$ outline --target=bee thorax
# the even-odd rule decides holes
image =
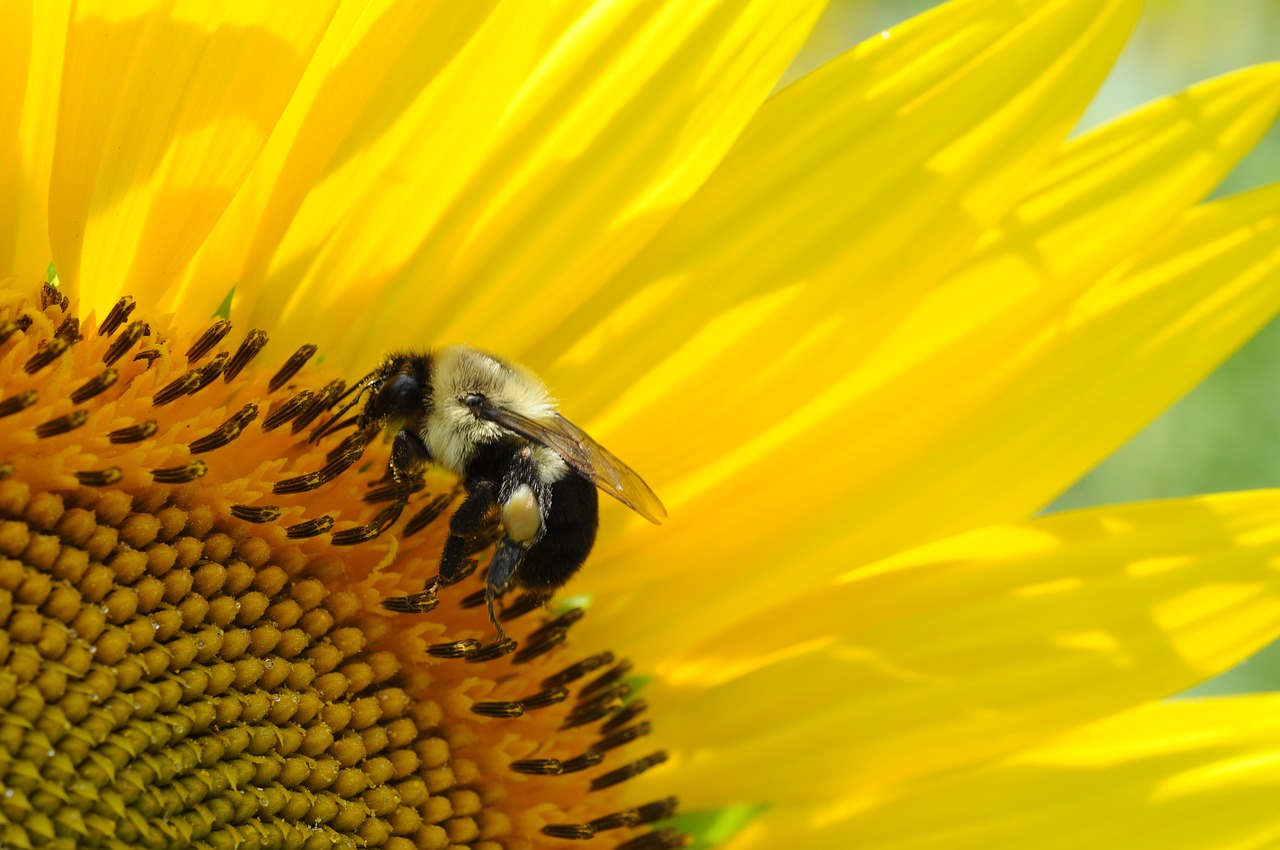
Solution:
[[[524,543],[533,540],[541,529],[541,517],[539,505],[533,489],[528,485],[519,485],[502,507],[501,520],[505,535],[515,542]]]

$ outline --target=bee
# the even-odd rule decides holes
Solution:
[[[486,530],[496,514],[501,534],[490,563],[485,588],[489,614],[500,642],[505,638],[494,612],[494,601],[514,586],[546,598],[565,584],[583,565],[595,542],[598,525],[598,488],[657,525],[667,516],[661,501],[636,472],[560,414],[545,385],[530,372],[510,362],[467,346],[455,345],[428,352],[396,352],[385,357],[380,366],[352,387],[355,397],[312,435],[312,441],[345,424],[337,421],[366,395],[364,406],[353,422],[365,440],[394,429],[388,472],[399,489],[397,515],[428,465],[435,464],[459,475],[466,496],[451,517],[437,579],[428,583],[425,595],[463,577],[469,542]]]

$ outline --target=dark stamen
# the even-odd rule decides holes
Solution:
[[[585,609],[578,607],[569,609],[559,616],[548,621],[532,632],[528,638],[529,642],[535,642],[553,631],[567,630],[571,626],[581,620],[585,615]]]
[[[249,403],[225,421],[212,432],[192,442],[188,447],[192,454],[199,454],[225,446],[238,437],[246,426],[256,419],[258,412],[257,404]]]
[[[266,345],[268,341],[268,335],[263,331],[254,328],[247,335],[227,365],[223,373],[224,381],[231,382],[247,366]]]
[[[276,483],[272,490],[278,494],[293,494],[311,491],[334,479],[361,458],[364,448],[362,443],[352,443],[347,453],[332,460],[318,472],[305,473]],[[384,509],[375,521],[374,525],[380,533],[396,519],[405,505],[401,502]]]
[[[524,664],[550,651],[563,644],[567,637],[567,629],[551,632],[535,643],[529,643],[518,651],[513,658],[513,664]]]
[[[263,431],[270,431],[284,424],[307,408],[313,401],[314,395],[311,391],[303,390],[267,415],[262,424]]]
[[[460,600],[458,604],[461,609],[470,609],[482,606],[486,603],[487,593],[486,589],[482,589],[469,594]]]
[[[297,494],[312,491],[326,483],[326,479],[318,472],[311,472],[281,480],[273,485],[273,493],[278,495],[289,494]]]
[[[596,777],[591,781],[590,790],[597,791],[610,787],[634,777],[668,760],[668,753],[660,750],[650,755],[622,767]]]
[[[637,837],[617,846],[614,850],[675,850],[689,846],[692,842],[691,837],[673,828],[668,827]]]
[[[628,660],[624,659],[612,668],[601,675],[591,682],[584,685],[580,692],[579,699],[585,699],[601,691],[626,675],[631,671],[633,664]]]
[[[98,331],[99,336],[111,336],[128,318],[135,308],[136,304],[135,299],[130,296],[124,296],[118,300],[105,317]]]
[[[539,775],[550,776],[563,774],[563,764],[559,759],[551,758],[543,759],[524,759],[511,762],[509,766],[515,772],[531,775]]]
[[[623,707],[625,698],[630,695],[631,689],[629,685],[622,683],[592,699],[579,704],[565,720],[562,728],[567,729],[590,724],[602,719],[617,709]]]
[[[156,420],[147,420],[137,424],[120,428],[108,433],[108,439],[113,444],[126,444],[138,442],[149,438],[157,432],[158,428]]]
[[[405,597],[389,597],[383,600],[383,607],[390,611],[405,614],[424,614],[430,611],[435,611],[435,607],[440,604],[440,600],[435,594],[435,587],[409,594]],[[480,646],[480,641],[476,641],[476,646]],[[334,539],[339,535],[335,534]],[[351,531],[356,529],[347,529]]]
[[[577,772],[597,766],[602,763],[605,757],[602,752],[594,751],[587,751],[587,752],[563,762],[563,773],[570,773]]]
[[[452,495],[437,495],[427,505],[407,522],[401,533],[402,537],[407,537],[420,531],[428,526],[440,516],[452,501]]]
[[[564,688],[549,688],[517,701],[527,710],[532,710],[557,704],[567,699],[570,692]]]
[[[281,510],[278,506],[270,505],[257,507],[234,504],[231,507],[231,513],[238,518],[253,523],[262,523],[274,521],[280,517]]]
[[[202,334],[188,350],[186,356],[189,363],[193,363],[201,359],[207,354],[231,331],[232,324],[229,320],[219,319]]]
[[[220,352],[211,362],[195,370],[199,379],[189,392],[193,393],[198,392],[212,383],[222,374],[229,357],[226,352]]]
[[[135,362],[144,361],[147,363],[148,370],[154,362],[162,357],[162,352],[158,349],[146,349],[135,355],[133,359]]]
[[[373,540],[379,537],[384,530],[374,523],[366,525],[358,526],[337,532],[332,536],[331,543],[338,546],[347,546],[356,545]],[[397,597],[383,600],[383,604],[391,610],[408,610],[394,607],[390,603],[398,603],[408,597]],[[415,611],[419,610],[414,606]],[[434,608],[435,604],[430,607]]]
[[[568,824],[564,825],[544,825],[541,830],[543,834],[559,839],[580,840],[590,839],[596,834],[596,830],[588,824]]]
[[[27,330],[31,325],[31,317],[23,315],[17,320],[6,320],[0,323],[0,345],[8,341],[11,336],[18,332]]]
[[[119,482],[123,476],[121,470],[117,467],[113,467],[103,470],[76,472],[75,476],[80,483],[86,486],[108,486]]]
[[[327,462],[320,472],[328,480],[332,480],[340,475],[362,458],[365,446],[364,440],[352,438],[360,435],[352,435],[341,442],[338,447],[327,455]]]
[[[11,477],[16,471],[12,463],[5,461],[0,462],[0,480],[1,480]]]
[[[340,407],[337,412],[314,430],[308,439],[308,443],[314,443],[330,433],[350,427],[358,423],[364,414],[356,414],[344,420],[340,419],[359,402],[369,384],[366,379],[359,381],[346,390],[335,400],[335,404],[344,400],[349,394],[356,393]]]
[[[638,822],[637,809],[628,809],[598,818],[589,823],[597,831],[606,831],[619,828],[636,826]]]
[[[506,638],[481,649],[467,656],[466,661],[480,663],[495,660],[513,652],[518,645],[514,639]]]
[[[344,420],[339,421],[335,420],[331,420],[333,424],[328,424],[320,426],[311,436],[307,441],[312,443],[316,442],[324,436],[337,431],[343,430],[358,424],[361,416],[357,414],[351,416]],[[323,433],[319,432],[323,429]]]
[[[541,684],[545,687],[557,687],[569,684],[598,669],[612,663],[615,658],[612,652],[607,651],[586,658],[566,668],[558,673],[543,679]]]
[[[286,536],[293,539],[300,539],[313,537],[326,533],[332,529],[334,522],[333,517],[326,515],[292,525],[285,528]]]
[[[638,826],[673,817],[677,807],[676,797],[669,797],[642,806],[613,813],[594,820],[587,824],[563,825],[551,825],[543,827],[543,833],[553,837],[572,839],[591,838],[597,833],[619,828]],[[629,850],[669,850],[687,845],[689,837],[669,828],[645,834],[620,846]]]
[[[622,746],[651,733],[651,725],[647,720],[636,725],[624,728],[613,734],[609,735],[592,745],[591,749],[602,752]]]
[[[37,400],[37,393],[31,388],[11,397],[0,401],[0,418],[6,417],[17,413],[33,405]]]
[[[317,352],[317,345],[307,344],[299,348],[280,368],[270,380],[269,385],[269,392],[275,392],[286,384],[311,358]]]
[[[299,415],[291,425],[292,432],[296,434],[304,429],[321,414],[330,408],[342,394],[346,383],[341,380],[335,380],[326,385],[316,396],[311,405]]]
[[[637,699],[629,703],[616,714],[601,725],[601,731],[608,734],[626,725],[648,709],[648,705],[644,699]]]
[[[585,691],[579,694],[578,704],[574,711],[585,711],[600,703],[617,703],[630,696],[632,689],[631,685],[625,682],[618,682],[608,689],[592,695]]]
[[[425,488],[425,483],[420,477],[408,484],[398,482],[394,482],[370,490],[362,496],[362,501],[373,504],[401,499],[402,494],[406,497]]]
[[[642,824],[669,819],[675,815],[678,805],[677,797],[672,796],[640,806],[635,810],[639,816],[638,824]]]
[[[118,338],[114,339],[104,353],[102,360],[105,365],[111,366],[132,348],[144,334],[147,328],[145,323],[141,321],[136,321],[129,324]]]
[[[479,650],[481,645],[478,640],[469,638],[451,642],[432,645],[427,648],[428,655],[439,658],[466,658]]]
[[[69,414],[52,419],[37,426],[36,431],[37,437],[43,439],[65,434],[83,425],[88,420],[88,413],[83,410],[76,410]]]
[[[108,368],[87,381],[71,393],[70,397],[74,404],[81,404],[103,392],[115,384],[119,377],[118,370]]]
[[[543,606],[550,598],[548,594],[527,593],[520,596],[509,606],[505,608],[500,619],[504,622],[512,621]]]
[[[365,447],[369,441],[364,434],[354,433],[347,436],[326,454],[326,461],[331,462],[347,456],[354,452],[358,452],[357,457],[361,456]]]
[[[531,775],[559,775],[581,771],[600,764],[604,757],[602,753],[588,752],[571,759],[563,760],[553,758],[537,759],[527,759],[514,761],[508,766],[514,771]]]
[[[401,514],[405,506],[405,502],[397,502],[385,507],[376,515],[372,524],[378,529],[380,533],[394,524]]]
[[[204,476],[208,470],[207,464],[200,460],[194,460],[181,466],[165,468],[152,469],[151,473],[157,483],[176,484],[188,483]]]
[[[41,309],[43,310],[56,303],[61,310],[65,311],[69,305],[69,298],[64,294],[51,282],[46,281],[42,286],[41,297]]]
[[[200,381],[201,376],[198,370],[188,372],[161,388],[152,398],[152,406],[165,406],[192,391]]]
[[[509,719],[517,718],[523,715],[524,709],[520,703],[504,701],[490,701],[486,702],[477,702],[472,705],[471,712],[484,716],[496,718]]]
[[[26,361],[23,368],[27,374],[33,374],[54,362],[70,347],[71,343],[66,339],[55,337],[47,342]]]
[[[615,699],[610,701],[593,702],[587,706],[577,708],[566,718],[561,727],[562,731],[590,724],[599,721],[618,708],[622,707],[622,699]]]
[[[63,339],[72,344],[79,341],[83,338],[79,332],[79,319],[73,316],[66,316],[55,331],[54,336],[58,338]]]

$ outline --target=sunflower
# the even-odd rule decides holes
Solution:
[[[1280,309],[1280,185],[1203,202],[1280,111],[1280,67],[1255,67],[1210,80],[1073,139],[1066,138],[1114,60],[1139,12],[1131,0],[958,0],[889,31],[778,91],[772,90],[821,10],[812,2],[156,4],[31,2],[6,6],[0,256],[0,844],[16,847],[666,848],[725,839],[733,848],[1256,847],[1274,843],[1280,704],[1270,695],[1162,702],[1280,636],[1280,494],[1252,492],[1035,516],[1043,506],[1213,368]],[[385,443],[309,436],[387,349],[461,341],[533,366],[592,435],[643,472],[672,512],[660,530],[617,505],[606,508],[593,558],[560,601],[509,595],[500,642],[484,609],[483,568],[493,535],[470,540],[470,572],[449,587],[432,582],[461,482],[433,470],[400,512]],[[409,594],[412,614],[381,604]]]

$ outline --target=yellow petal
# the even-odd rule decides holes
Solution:
[[[5,6],[5,28],[0,34],[0,138],[5,141],[0,157],[0,278],[14,275],[31,286],[42,280],[52,255],[49,243],[47,220],[49,178],[54,148],[54,132],[70,3],[63,0],[18,0]]]
[[[1149,705],[1087,728],[988,769],[963,773],[882,804],[779,809],[767,813],[728,846],[733,850],[801,846],[815,850],[990,850],[995,847],[1034,850],[1077,850],[1081,848],[1159,848],[1163,850],[1212,850],[1274,847],[1280,836],[1275,800],[1280,788],[1280,695],[1258,694],[1225,698],[1171,701]]]
[[[283,109],[332,13],[334,4],[328,0],[303,4],[182,2],[165,4],[88,0],[77,4],[69,30],[50,194],[50,238],[61,281],[101,311],[125,291],[147,301],[155,298],[187,262],[230,201]]]
[[[714,570],[680,576],[681,596],[672,601],[668,578],[617,603],[664,607],[664,618],[623,620],[633,645],[648,639],[657,654],[703,633],[704,624],[744,615],[850,567],[928,538],[1033,512],[1184,392],[1252,334],[1280,307],[1280,186],[1197,208],[1169,227],[1136,267],[1117,271],[1064,302],[1055,286],[1037,288],[1011,310],[1000,311],[953,340],[945,332],[945,317],[962,320],[961,308],[948,296],[936,308],[926,300],[900,340],[858,367],[803,417],[738,452],[752,463],[683,508],[677,501],[661,535],[622,534],[600,546],[604,568],[610,558],[634,558],[635,568],[593,569],[582,582],[583,589],[629,582],[635,586],[684,562],[673,553],[695,550],[706,537],[717,540],[717,557],[734,567],[733,583]],[[990,276],[956,277],[978,316],[991,302],[980,294],[1002,281],[994,269]],[[1011,257],[1039,229],[1009,230]],[[752,502],[726,494],[758,494]]]
[[[269,202],[259,233],[225,233],[225,242],[251,242],[240,279],[250,290],[270,283],[258,301],[235,305],[234,314],[255,323],[270,319],[281,347],[345,338],[327,352],[355,369],[390,345],[461,339],[511,352],[542,327],[539,311],[583,300],[638,249],[702,182],[763,100],[806,35],[821,5],[817,0],[719,0],[695,6],[632,0],[575,7],[507,3],[481,22],[472,39],[438,74],[381,82],[376,62],[371,74],[346,73],[341,100],[322,90],[311,107],[318,117],[302,127],[295,146],[306,151],[312,135],[325,137]],[[421,50],[412,25],[394,28],[372,24],[354,35],[353,53],[389,51],[416,70]],[[393,121],[351,122],[364,101],[381,117],[386,88],[399,112]],[[321,324],[318,317],[337,315],[342,323]],[[442,10],[467,9],[463,4],[443,4]]]
[[[341,5],[272,135],[240,191],[180,280],[165,294],[164,307],[194,316],[210,315],[234,283],[236,291],[232,317],[237,324],[270,327],[283,357],[290,349],[277,321],[284,312],[302,310],[312,323],[326,316],[349,322],[386,281],[381,264],[397,265],[418,242],[386,243],[371,251],[360,271],[338,281],[333,292],[313,292],[307,280],[311,267],[322,265],[324,248],[369,214],[356,208],[376,198],[397,213],[412,202],[415,215],[427,216],[443,204],[496,127],[515,88],[527,73],[535,34],[548,14],[543,4],[506,4],[493,14],[496,0],[461,3],[397,3],[388,1]],[[364,294],[353,300],[345,290],[350,285]],[[352,244],[343,249],[354,254],[367,246]]]
[[[946,4],[861,46],[770,98],[708,183],[632,265],[540,348],[532,359],[555,364],[542,372],[555,385],[573,386],[580,418],[597,417],[608,430],[653,404],[685,393],[745,354],[743,380],[757,384],[756,371],[780,372],[779,360],[798,370],[817,345],[839,347],[828,359],[840,371],[944,272],[966,256],[985,228],[1001,219],[1057,149],[1119,52],[1137,14],[1137,4],[1104,0],[984,0]],[[762,429],[804,401],[797,397],[777,412],[759,411],[746,427]],[[796,340],[788,350],[774,351],[761,343],[779,338]],[[638,385],[638,391],[619,398],[617,388]],[[698,424],[714,417],[694,409]]]
[[[770,799],[797,802],[816,797],[874,793],[1030,746],[1073,728],[1184,689],[1238,662],[1280,635],[1280,491],[1261,491],[1082,511],[1015,525],[995,526],[921,547],[721,630],[661,665],[645,696],[665,720],[658,733],[672,751],[672,766],[637,780],[674,791],[693,808],[761,801],[758,765],[769,765]]]
[[[337,351],[365,352],[386,347],[389,327],[404,341],[465,341],[520,356],[547,331],[546,318],[575,308],[617,272],[706,179],[770,91],[806,37],[823,4],[814,0],[714,0],[697,4],[628,0],[592,4],[549,49],[518,95],[498,139],[466,187],[399,274],[415,282],[376,302],[367,319],[356,325]],[[380,216],[370,220],[369,240],[379,241],[388,225]],[[429,285],[430,309],[424,309],[423,288]],[[411,219],[394,227],[416,227]]]

